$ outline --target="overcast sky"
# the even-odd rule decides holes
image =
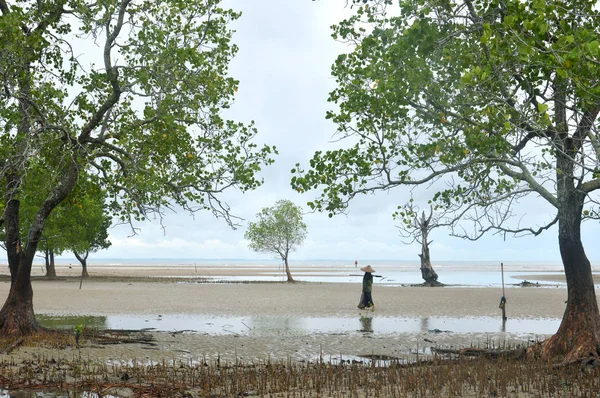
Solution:
[[[327,102],[328,92],[334,88],[334,81],[330,75],[331,65],[338,53],[348,50],[343,44],[335,42],[330,35],[330,27],[348,13],[344,0],[323,0],[314,2],[309,0],[228,0],[225,4],[244,13],[236,23],[234,40],[241,48],[231,67],[231,75],[241,81],[236,103],[228,117],[245,122],[254,120],[259,131],[258,142],[276,145],[279,151],[276,163],[261,173],[266,183],[255,192],[243,194],[233,190],[225,195],[234,214],[247,219],[243,226],[233,231],[223,220],[216,219],[209,213],[196,214],[194,218],[182,213],[168,215],[164,222],[166,229],[162,230],[157,222],[139,224],[140,232],[132,238],[129,226],[112,227],[110,231],[111,249],[90,255],[90,258],[190,258],[198,259],[269,258],[269,255],[251,252],[243,238],[247,222],[253,220],[256,213],[280,199],[289,199],[308,210],[305,206],[317,193],[298,194],[290,188],[291,169],[297,161],[306,166],[315,150],[335,149],[335,144],[330,141],[336,127],[325,119],[325,112],[332,107]],[[406,189],[399,188],[386,194],[363,197],[353,202],[347,214],[329,219],[326,214],[308,214],[304,217],[308,227],[307,242],[289,259],[337,259],[360,262],[370,259],[395,260],[418,260],[419,246],[403,244],[391,215],[410,196]],[[538,237],[520,238],[493,236],[474,242],[449,237],[446,230],[436,230],[432,235],[431,256],[433,262],[445,260],[520,261],[543,261],[560,262],[556,228]],[[599,225],[590,223],[584,226],[584,243],[590,259],[600,259],[600,250],[592,237],[598,236]],[[547,216],[540,201],[532,201],[525,211]]]

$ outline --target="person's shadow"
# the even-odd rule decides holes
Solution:
[[[365,333],[373,333],[372,322],[373,318],[364,316],[361,315],[359,319],[362,327],[359,331]]]

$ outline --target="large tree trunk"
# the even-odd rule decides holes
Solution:
[[[56,279],[56,274],[54,257],[54,253],[52,249],[46,249],[45,253],[46,271],[46,278],[51,279]]]
[[[0,336],[20,336],[38,332],[43,330],[36,320],[33,308],[33,292],[31,284],[31,270],[37,246],[37,239],[33,243],[30,238],[25,247],[21,247],[20,242],[12,242],[9,246],[9,241],[6,242],[8,247],[13,246],[10,251],[15,251],[15,256],[9,256],[9,267],[11,271],[11,278],[12,282],[10,291],[5,303],[0,311]],[[18,201],[16,199],[17,205],[11,209],[17,211],[17,213],[9,212],[5,213],[8,220],[18,216]],[[34,239],[39,238],[38,234]],[[18,226],[18,218],[16,223]]]
[[[285,264],[285,269],[287,276],[287,281],[290,282],[295,282],[295,280],[293,279],[290,271],[287,257],[284,258]]]
[[[576,141],[565,134],[559,134],[556,143],[558,147],[556,156],[558,225],[559,229],[559,246],[567,283],[568,296],[566,309],[560,326],[556,334],[544,343],[542,353],[546,357],[564,356],[563,361],[567,363],[572,361],[591,356],[598,357],[600,353],[600,315],[594,288],[590,262],[586,256],[581,240],[581,229],[582,215],[586,194],[576,183],[574,161],[577,155],[577,148],[581,146],[581,142]],[[566,111],[562,109],[557,109],[557,125],[566,126]],[[562,102],[558,101],[556,106],[564,108]],[[560,85],[556,89],[560,95]]]
[[[18,179],[6,179],[6,185],[7,199],[7,205],[5,211],[6,229],[6,244],[11,275],[11,288],[8,296],[0,312],[0,336],[21,336],[39,332],[45,330],[36,322],[33,306],[33,292],[31,284],[31,271],[34,258],[43,229],[45,221],[51,212],[72,190],[76,182],[78,170],[77,164],[73,162],[70,169],[44,202],[35,217],[29,230],[27,243],[23,247],[19,238],[19,211],[20,203],[17,198],[18,184]]]
[[[565,204],[559,208],[559,245],[567,282],[568,296],[567,304],[561,324],[556,334],[544,343],[543,350],[543,355],[548,358],[564,355],[564,363],[586,357],[600,355],[600,315],[595,292],[590,262],[586,256],[581,240],[580,230],[583,201],[583,195],[573,193]]]
[[[30,273],[35,250],[31,251],[29,245],[22,247],[19,235],[19,217],[20,201],[13,196],[14,192],[10,192],[11,183],[17,182],[7,177],[7,204],[5,212],[5,232],[7,253],[11,278],[11,287],[6,301],[0,312],[0,335],[5,336],[22,335],[39,331],[40,327],[35,318],[33,307],[33,292],[31,284]]]
[[[39,332],[43,330],[36,320],[33,308],[33,292],[30,280],[18,280],[12,285],[7,299],[0,313],[0,336],[21,336]]]
[[[89,254],[89,251],[85,251],[85,255],[80,255],[76,252],[73,252],[75,256],[80,262],[82,266],[82,275],[80,275],[84,278],[88,278],[89,276],[87,269],[87,258]]]

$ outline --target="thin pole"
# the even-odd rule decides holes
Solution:
[[[503,295],[505,298],[505,293],[504,276],[503,263],[501,263],[501,267],[502,281],[502,287]]]
[[[499,309],[500,307],[502,311],[503,329],[505,326],[505,322],[507,318],[506,313],[506,300],[505,293],[504,276],[503,263],[501,263],[501,267],[502,285],[502,296],[500,302]]]

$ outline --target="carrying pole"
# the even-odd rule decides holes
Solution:
[[[505,293],[504,276],[503,263],[501,263],[501,267],[502,287],[502,296],[500,301],[499,308],[501,308],[502,312],[502,321],[506,321],[507,318],[506,313],[506,300]]]

